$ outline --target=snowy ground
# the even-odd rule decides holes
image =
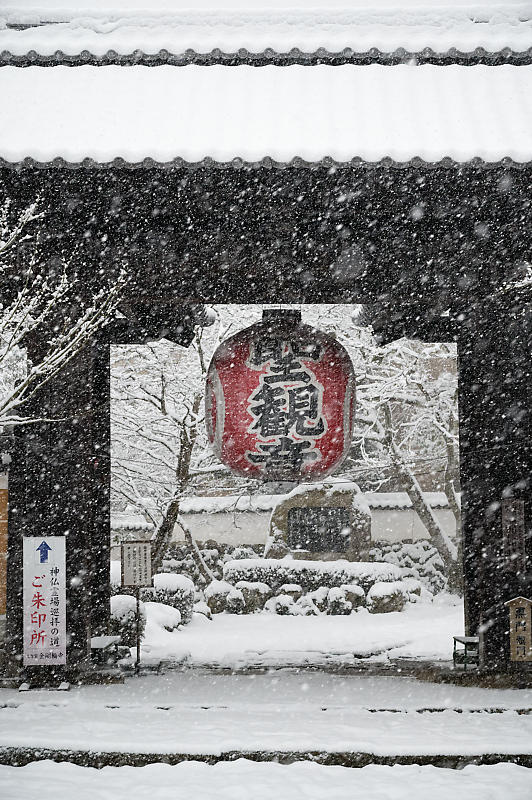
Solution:
[[[166,660],[184,661],[193,666],[219,666],[239,668],[250,666],[287,666],[355,663],[360,658],[366,662],[405,658],[447,662],[452,659],[453,635],[463,634],[463,607],[457,600],[448,596],[435,603],[409,604],[401,613],[371,614],[364,608],[349,616],[323,616],[315,617],[281,616],[265,613],[254,615],[215,615],[211,621],[201,615],[195,614],[192,622],[181,630],[169,633],[148,619],[144,641],[141,651],[144,663]]]
[[[90,769],[50,762],[35,763],[22,768],[0,766],[0,784],[3,800],[18,800],[22,797],[43,800],[54,800],[59,796],[81,800],[119,800],[132,797],[148,797],[154,800],[208,800],[212,798],[232,800],[271,800],[274,796],[286,800],[353,800],[358,797],[368,800],[446,800],[454,796],[477,800],[529,800],[532,796],[532,771],[510,764],[499,764],[492,766],[467,766],[461,772],[428,766],[368,766],[358,770],[332,766],[326,767],[307,762],[283,766],[273,763],[255,763],[241,759],[233,763],[222,763],[210,766],[192,761],[175,766],[156,764],[139,769],[133,767]]]
[[[0,690],[0,759],[18,758],[26,747],[30,758],[48,759],[58,750],[71,751],[62,755],[88,764],[125,762],[128,766],[95,769],[45,760],[20,767],[0,766],[0,798],[47,800],[60,794],[80,800],[148,796],[154,800],[233,798],[260,800],[277,796],[290,800],[321,798],[383,800],[442,800],[454,793],[472,800],[507,800],[529,800],[532,796],[532,770],[504,762],[455,770],[416,765],[420,762],[457,766],[488,758],[497,762],[532,755],[532,690],[490,689],[420,681],[407,677],[278,668],[285,663],[318,665],[328,658],[346,661],[362,655],[383,660],[396,656],[449,659],[453,634],[462,631],[462,608],[455,605],[417,604],[398,614],[370,615],[364,612],[345,617],[283,617],[265,614],[249,616],[217,615],[212,622],[199,615],[180,631],[169,633],[149,621],[143,656],[148,659],[188,657],[185,667],[126,679],[124,684],[75,687],[68,692]],[[243,666],[269,662],[273,669],[233,674],[217,671],[218,666]],[[372,764],[359,770],[313,763],[316,759],[335,763]],[[187,760],[174,766],[156,762],[164,757]],[[134,759],[140,759],[147,766],[129,767]],[[400,758],[406,766],[384,766]],[[220,762],[213,765],[198,762],[199,758]],[[266,760],[262,763],[245,760],[245,756]]]
[[[421,682],[409,678],[332,675],[317,672],[277,671],[267,674],[225,675],[193,670],[127,679],[125,685],[82,687],[63,693],[40,691],[19,693],[14,690],[0,690],[0,747],[31,747],[127,753],[176,753],[230,758],[230,753],[277,752],[369,753],[373,756],[476,756],[486,753],[507,754],[532,754],[532,715],[516,712],[532,708],[532,690],[494,690]]]

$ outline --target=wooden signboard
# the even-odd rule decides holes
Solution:
[[[517,597],[505,603],[509,610],[510,624],[509,630],[510,640],[510,660],[513,662],[532,662],[532,601],[523,597]]]
[[[151,541],[130,541],[121,544],[121,584],[125,587],[147,587],[151,586]]]

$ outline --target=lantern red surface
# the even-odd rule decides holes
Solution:
[[[333,337],[301,322],[299,311],[264,311],[263,321],[241,331],[221,344],[215,352],[208,370],[206,392],[206,423],[209,440],[217,457],[235,473],[267,480],[317,480],[332,472],[347,455],[351,442],[355,397],[355,382],[353,368],[347,352]]]

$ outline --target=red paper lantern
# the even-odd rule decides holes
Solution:
[[[346,456],[351,443],[355,396],[355,384],[353,368],[346,350],[331,336],[301,322],[300,312],[265,310],[262,321],[243,330],[219,345],[208,369],[206,392],[206,422],[209,439],[218,458],[235,473],[269,480],[317,480],[332,472]]]

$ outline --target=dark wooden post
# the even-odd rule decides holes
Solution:
[[[68,666],[76,667],[87,659],[89,636],[106,631],[109,615],[110,441],[109,346],[102,334],[84,349],[35,395],[26,411],[26,415],[47,420],[28,424],[17,430],[13,457],[10,488],[9,521],[7,639],[12,664],[20,665],[22,653],[22,547],[24,535],[67,536],[67,610]]]
[[[460,448],[463,528],[464,578],[467,634],[481,633],[483,639],[482,666],[499,670],[508,668],[508,615],[504,602],[519,594],[529,596],[531,589],[532,506],[531,488],[532,466],[532,316],[530,308],[517,294],[501,293],[474,307],[463,322],[458,341],[459,357]]]

